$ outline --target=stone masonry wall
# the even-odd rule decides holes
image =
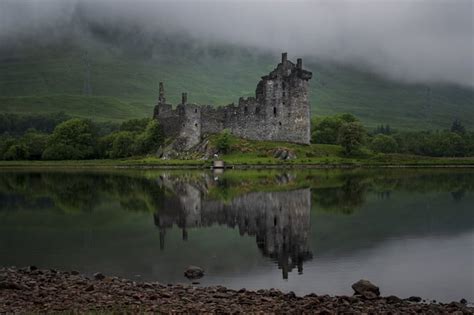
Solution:
[[[309,144],[310,140],[310,105],[308,95],[308,82],[312,76],[311,72],[302,69],[302,62],[299,58],[296,65],[287,59],[284,52],[281,61],[271,73],[263,77],[256,87],[256,97],[240,98],[237,105],[232,104],[222,107],[201,106],[187,103],[187,95],[183,94],[183,102],[173,110],[171,105],[165,103],[163,85],[160,83],[160,97],[158,105],[155,107],[154,118],[159,120],[162,124],[166,135],[170,137],[176,137],[182,149],[188,149],[199,143],[202,137],[209,134],[217,133],[228,128],[232,134],[244,138],[255,140],[265,140],[280,141]]]

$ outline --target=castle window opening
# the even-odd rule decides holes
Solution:
[[[185,124],[183,122],[182,127],[185,127]]]
[[[246,105],[244,108],[244,113],[248,114],[246,113],[248,113],[248,108]]]
[[[275,107],[273,107],[273,113],[275,117],[277,114],[277,108]]]
[[[282,126],[281,120],[279,123],[279,126]]]
[[[199,124],[195,123],[195,127],[198,127],[198,125]]]
[[[282,89],[285,89],[286,85],[285,86],[285,82],[282,82]]]
[[[256,107],[255,112],[257,115],[260,111],[260,108],[258,107]]]
[[[283,97],[287,96],[286,95],[285,91],[283,91],[282,94]]]
[[[193,111],[196,113],[197,113],[197,108]]]

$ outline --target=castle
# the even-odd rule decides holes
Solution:
[[[155,107],[153,117],[158,120],[163,127],[166,136],[174,138],[174,146],[178,149],[187,150],[198,144],[205,135],[218,133],[227,128],[235,136],[253,140],[265,140],[290,142],[306,144],[310,144],[310,105],[308,97],[308,81],[312,78],[312,73],[302,68],[302,59],[297,59],[296,65],[287,59],[287,53],[283,53],[281,61],[274,70],[267,75],[262,77],[256,88],[255,97],[240,98],[237,106],[233,104],[222,107],[213,107],[209,105],[199,105],[188,103],[187,98],[187,93],[183,93],[181,102],[174,110],[172,105],[167,103],[164,94],[163,82],[159,83],[159,96],[158,103]]]

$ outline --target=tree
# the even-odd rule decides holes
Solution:
[[[376,152],[388,153],[392,153],[397,152],[398,146],[397,141],[391,136],[386,135],[382,134],[377,134],[379,135],[374,136],[370,144],[371,149]]]
[[[4,157],[6,152],[8,151],[10,147],[16,143],[16,139],[14,137],[7,135],[0,135],[0,159],[5,159]]]
[[[350,155],[359,149],[362,144],[363,144],[366,132],[363,126],[358,122],[348,122],[350,123],[345,123],[339,128],[338,142],[343,148],[345,154]]]
[[[135,137],[133,133],[125,131],[115,133],[115,135],[110,153],[110,158],[121,158],[131,156],[134,154],[134,149]]]
[[[162,127],[156,120],[150,120],[147,125],[145,131],[138,135],[136,139],[136,148],[135,150],[137,154],[147,154],[157,149],[163,144],[165,139]]]
[[[218,137],[217,136],[216,146],[219,151],[220,152],[224,153],[224,154],[229,152],[231,148],[231,136],[229,130],[225,129],[224,131],[220,133]]]
[[[326,117],[322,119],[313,119],[312,124],[311,143],[330,144],[337,144],[338,138],[339,130],[344,123],[349,123],[359,121],[351,114],[346,114],[348,113],[338,115]]]
[[[47,148],[43,153],[43,159],[55,159],[53,160],[62,159],[84,159],[91,158],[95,155],[96,135],[92,124],[89,120],[75,119],[70,119],[58,125],[49,139]]]
[[[39,133],[35,131],[29,131],[20,140],[22,144],[24,144],[27,149],[28,155],[28,159],[38,160],[41,159],[43,153],[47,146],[48,141],[49,137],[47,134]]]
[[[7,160],[26,160],[28,157],[28,152],[26,146],[22,144],[15,144],[9,147],[9,148],[4,155],[4,159]]]
[[[120,127],[120,130],[123,131],[137,132],[140,133],[145,131],[151,119],[147,118],[143,118],[145,119],[133,119],[123,122]]]
[[[454,133],[461,134],[459,135],[464,135],[466,133],[466,129],[465,128],[460,121],[461,120],[455,119],[452,124],[450,131]]]

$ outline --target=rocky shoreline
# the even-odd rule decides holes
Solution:
[[[182,313],[273,313],[297,314],[304,313],[329,314],[354,314],[406,314],[412,313],[435,314],[474,314],[474,308],[466,305],[466,301],[446,303],[422,303],[420,298],[401,299],[395,296],[381,297],[378,288],[369,282],[363,280],[353,285],[355,296],[335,296],[311,294],[304,296],[297,296],[293,293],[284,293],[275,289],[251,291],[243,289],[234,290],[219,286],[213,287],[202,287],[194,285],[166,285],[155,282],[140,282],[108,276],[98,273],[91,278],[74,271],[59,271],[51,269],[41,269],[31,266],[26,268],[0,268],[0,313],[10,313],[95,312],[135,312]]]

